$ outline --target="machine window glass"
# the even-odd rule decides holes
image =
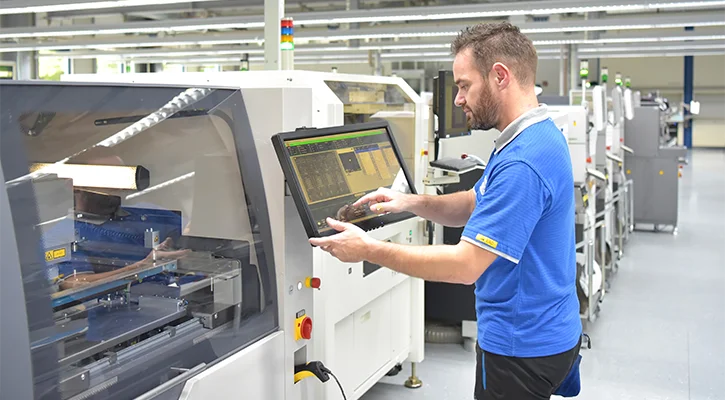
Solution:
[[[36,375],[36,393],[57,393],[60,399],[131,399],[203,364],[209,365],[278,327],[272,254],[261,239],[268,230],[265,205],[255,204],[250,185],[261,182],[260,168],[243,168],[255,163],[238,155],[239,148],[254,148],[250,130],[239,119],[241,95],[238,91],[195,88],[112,87],[45,84],[9,84],[1,88],[2,118],[0,149],[13,220],[18,237],[33,238],[25,253],[19,248],[30,330],[31,354],[47,354]]]
[[[326,84],[344,105],[344,110],[345,124],[368,122],[376,114],[380,112],[414,111],[415,109],[413,100],[408,97],[399,85],[390,84],[334,81],[325,81]]]

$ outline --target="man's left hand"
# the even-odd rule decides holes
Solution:
[[[361,229],[355,225],[328,218],[327,222],[330,227],[341,233],[335,235],[321,238],[313,238],[309,239],[310,243],[329,253],[343,262],[350,263],[361,262],[365,260],[365,254],[369,251],[369,247],[373,240]]]

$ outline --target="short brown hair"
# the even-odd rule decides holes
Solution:
[[[495,62],[501,62],[511,69],[520,85],[525,86],[535,84],[538,59],[536,50],[529,38],[522,34],[519,28],[508,22],[480,24],[468,27],[461,31],[451,45],[451,50],[454,56],[467,49],[471,49],[475,60],[485,78]]]

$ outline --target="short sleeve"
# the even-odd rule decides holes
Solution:
[[[536,172],[526,162],[514,161],[499,165],[476,187],[476,206],[463,232],[461,239],[490,251],[497,255],[517,264],[521,258],[533,231],[544,212],[550,193]]]

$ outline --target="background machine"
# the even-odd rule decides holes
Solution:
[[[601,266],[596,260],[597,249],[595,245],[597,225],[601,226],[603,222],[596,222],[596,205],[592,194],[597,192],[598,188],[605,180],[603,174],[596,170],[593,160],[596,156],[597,149],[596,144],[598,134],[596,130],[590,123],[590,117],[585,106],[550,106],[549,111],[549,116],[567,139],[572,163],[572,170],[574,177],[574,192],[576,208],[575,229],[576,233],[577,269],[577,292],[580,304],[580,314],[583,319],[594,321],[597,317],[599,310],[599,305],[605,292],[603,284],[604,276]]]
[[[667,120],[672,111],[666,100],[656,97],[641,99],[640,105],[634,107],[634,118],[625,121],[626,136],[623,144],[632,149],[633,153],[625,155],[626,174],[638,184],[634,194],[633,224],[652,224],[657,231],[661,226],[671,226],[675,234],[677,233],[678,213],[679,165],[685,162],[687,151],[685,147],[676,145],[670,137]]]
[[[273,183],[268,189],[268,201],[284,197],[284,180],[270,138],[278,133],[293,131],[299,128],[323,128],[375,121],[387,121],[410,173],[416,193],[423,193],[430,109],[401,78],[351,75],[302,71],[262,71],[257,72],[192,73],[174,74],[71,75],[64,78],[80,81],[121,81],[147,84],[152,83],[232,86],[241,90],[248,120],[258,147],[263,177]],[[304,230],[275,239],[276,260],[283,266],[292,260],[312,269],[311,276],[319,279],[320,287],[312,291],[315,332],[311,337],[305,351],[308,359],[323,361],[340,379],[349,399],[357,399],[384,376],[404,361],[419,362],[423,360],[424,338],[423,281],[365,264],[345,264],[320,250],[310,248]],[[426,243],[424,220],[412,218],[371,232],[378,239],[411,244]],[[305,384],[309,387],[309,399],[339,399],[339,389],[333,385]],[[294,212],[294,221],[272,219],[273,224],[282,227],[299,221],[299,216]],[[415,387],[421,384],[413,371],[407,385]],[[291,286],[291,292],[298,293],[296,280]],[[290,291],[290,285],[283,288],[283,294]],[[299,310],[285,309],[293,314]]]
[[[458,89],[451,70],[440,70],[434,81],[434,90],[432,98],[433,126],[429,133],[430,152],[431,156],[426,179],[426,193],[431,194],[448,194],[472,189],[483,173],[486,164],[494,148],[494,141],[501,132],[494,129],[487,131],[471,130],[468,125],[467,118],[462,109],[454,104]],[[425,282],[425,293],[426,340],[432,342],[458,342],[462,340],[465,348],[474,352],[477,335],[474,287],[470,285],[455,284],[436,282]],[[463,228],[446,227],[439,224],[429,223],[429,244],[443,244],[456,245],[460,240]]]

